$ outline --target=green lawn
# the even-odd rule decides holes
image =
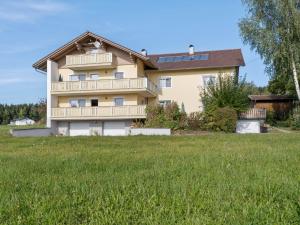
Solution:
[[[300,133],[287,134],[237,135],[213,134],[204,136],[174,137],[127,137],[121,138],[99,137],[84,137],[14,138],[7,136],[7,127],[0,127],[0,224],[114,224],[118,225],[129,224],[215,224],[300,224]]]

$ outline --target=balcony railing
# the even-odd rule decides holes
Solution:
[[[114,91],[135,91],[144,90],[152,92],[154,94],[156,94],[158,90],[157,86],[153,82],[146,78],[134,78],[130,79],[106,79],[96,80],[76,81],[56,82],[52,82],[51,91],[54,93],[72,93],[76,92],[80,93],[85,92],[93,92],[108,93]]]
[[[67,55],[66,58],[66,66],[70,68],[75,68],[84,67],[82,68],[89,67],[93,67],[95,68],[100,67],[98,68],[105,67],[111,67],[115,66],[115,56],[111,53],[92,53],[94,54],[89,54],[71,55]]]
[[[253,119],[258,119],[262,120],[266,119],[266,109],[252,108],[247,111],[240,114],[239,117],[241,119],[247,119],[245,120],[250,119],[250,120]]]
[[[146,113],[145,111],[146,105],[130,105],[126,106],[114,106],[92,107],[77,107],[71,108],[73,107],[63,108],[52,108],[51,115],[52,119],[119,119],[117,118],[123,119],[127,119],[125,118],[131,119],[140,118],[144,118],[146,117]]]

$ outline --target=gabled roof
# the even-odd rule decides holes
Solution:
[[[167,62],[159,63],[158,61],[160,57],[168,57],[185,56],[189,56],[189,53],[185,52],[186,53],[159,54],[153,55],[149,55],[151,61],[159,70],[164,71],[168,70],[195,69],[216,68],[237,67],[241,66],[245,66],[245,64],[241,50],[242,49],[232,49],[228,50],[208,51],[199,52],[195,52],[193,56],[202,55],[206,55],[208,56],[207,60],[195,60],[185,61]]]
[[[62,55],[64,54],[74,47],[76,43],[81,41],[89,37],[91,37],[104,43],[117,48],[126,52],[140,59],[146,63],[146,65],[151,66],[149,67],[154,67],[151,62],[149,58],[149,57],[146,56],[121,45],[111,41],[103,37],[88,31],[87,31],[64,45],[44,57],[33,64],[34,69],[38,69],[46,71],[46,66],[48,58],[49,59],[54,60],[58,58]]]
[[[208,56],[207,60],[195,60],[185,61],[167,62],[159,63],[158,61],[160,57],[168,57],[185,56],[189,56],[188,52],[182,53],[156,54],[146,56],[114,42],[107,39],[91,32],[87,31],[44,57],[33,64],[34,68],[45,71],[47,70],[47,59],[54,60],[54,61],[59,59],[63,56],[69,53],[72,49],[76,49],[76,43],[83,41],[90,37],[106,44],[124,51],[140,59],[151,69],[163,71],[174,70],[196,69],[217,68],[237,67],[241,66],[245,66],[245,64],[241,50],[241,49],[222,50],[216,51],[211,51],[195,52],[193,56],[202,55],[206,55]]]

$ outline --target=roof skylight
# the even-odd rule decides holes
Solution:
[[[191,55],[175,56],[169,56],[159,57],[157,62],[160,63],[177,62],[182,62],[193,61],[197,61],[208,60],[208,54],[202,54],[200,55]]]

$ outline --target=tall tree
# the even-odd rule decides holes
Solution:
[[[299,60],[300,52],[300,0],[242,0],[248,11],[247,17],[241,20],[239,24],[241,35],[246,44],[250,44],[251,48],[256,50],[261,56],[267,66],[267,71],[271,77],[276,80],[281,76],[293,79],[296,92],[299,100],[300,98],[300,94],[299,79],[298,75],[300,66],[299,67],[300,59]]]

